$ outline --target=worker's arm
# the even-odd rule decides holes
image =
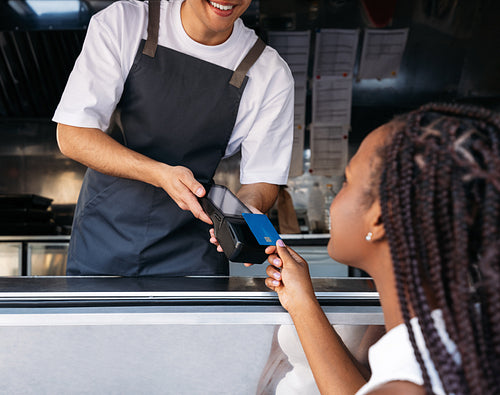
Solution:
[[[256,183],[252,184],[243,184],[237,193],[237,196],[247,207],[255,209],[259,212],[266,213],[273,205],[278,195],[279,187],[278,185],[266,183]]]
[[[182,166],[170,166],[164,163],[153,160],[122,145],[100,130],[95,128],[86,128],[71,126],[63,124],[57,124],[57,139],[60,150],[66,156],[104,174],[141,181],[164,189],[181,209],[191,211],[194,216],[205,222],[212,224],[211,220],[202,209],[197,199],[205,194],[203,186],[195,179],[191,170]]]

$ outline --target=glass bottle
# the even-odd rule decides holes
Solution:
[[[334,190],[333,189],[333,185],[331,184],[327,184],[325,193],[324,198],[324,218],[325,224],[324,228],[326,232],[329,232],[331,228],[330,215],[330,207],[334,199],[336,194]]]
[[[319,182],[314,182],[312,189],[310,190],[308,202],[308,214],[309,228],[311,233],[322,233],[324,230],[324,197],[320,187]]]

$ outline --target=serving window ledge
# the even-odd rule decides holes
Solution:
[[[0,278],[0,360],[4,361],[0,374],[2,393],[53,394],[109,393],[132,394],[263,394],[279,382],[286,387],[286,381],[296,371],[297,355],[302,355],[302,364],[306,362],[289,315],[280,305],[276,294],[265,287],[264,278],[211,277],[161,278],[78,277],[11,277]],[[367,328],[383,324],[383,318],[376,291],[370,279],[343,278],[313,279],[316,293],[329,320],[337,328],[348,347],[354,351],[362,349]],[[292,347],[294,358],[290,360],[279,344],[284,338],[288,353]],[[310,371],[302,381],[309,386],[313,380]]]

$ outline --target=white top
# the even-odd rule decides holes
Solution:
[[[320,395],[320,393],[304,352],[294,325],[281,325],[278,330],[277,335],[277,339],[280,347],[286,357],[291,368],[286,373],[282,379],[277,383],[274,395]]]
[[[80,127],[97,128],[104,131],[108,128],[111,116],[122,94],[124,85],[141,40],[147,38],[148,4],[140,0],[117,1],[93,16],[90,22],[82,51],[75,64],[53,118],[55,122]],[[240,105],[234,129],[225,153],[226,158],[241,149],[242,154],[240,180],[242,184],[261,182],[286,185],[291,155],[293,135],[294,84],[292,75],[287,65],[274,49],[267,47],[247,74],[249,78]],[[203,45],[191,39],[183,29],[180,14],[182,0],[161,1],[161,11],[158,44],[223,67],[234,70],[256,41],[257,37],[254,31],[245,27],[240,18],[235,22],[232,34],[224,43],[214,46]]]
[[[369,349],[369,361],[372,371],[372,375],[368,383],[359,390],[355,395],[363,395],[373,390],[382,384],[394,381],[407,381],[420,385],[424,384],[423,378],[420,367],[415,357],[407,329],[404,323],[392,329],[388,332],[376,343]],[[410,322],[415,336],[417,345],[420,350],[431,381],[433,392],[437,395],[445,394],[440,378],[430,357],[429,352],[425,345],[423,337],[417,318],[413,318]],[[431,314],[438,332],[448,352],[457,364],[461,363],[460,355],[455,344],[450,338],[446,330],[441,310],[434,310]]]

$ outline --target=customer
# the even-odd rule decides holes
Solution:
[[[500,116],[486,109],[462,105],[430,104],[378,128],[367,136],[346,169],[346,181],[330,208],[332,223],[328,252],[333,259],[366,271],[372,276],[379,292],[387,333],[370,349],[369,358],[372,374],[367,384],[350,355],[328,321],[315,297],[306,262],[280,240],[275,247],[268,248],[269,258],[267,285],[278,293],[281,303],[290,313],[320,391],[324,394],[500,394]]]

